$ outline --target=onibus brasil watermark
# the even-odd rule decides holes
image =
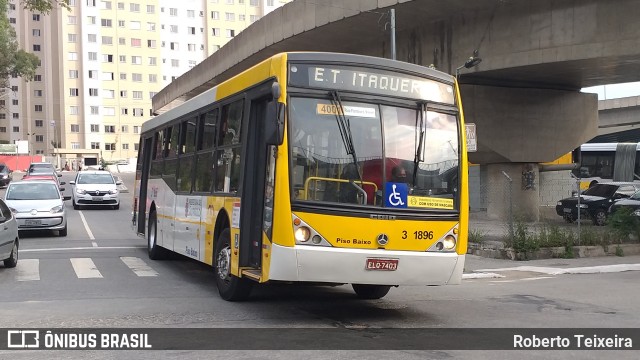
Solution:
[[[514,333],[513,340],[513,347],[517,349],[530,349],[553,348],[559,349],[566,348],[609,349],[633,349],[633,343],[632,338],[619,336],[615,334],[612,336],[599,336],[596,334],[589,335],[577,334],[570,336],[557,336],[547,337],[536,335],[529,335],[525,336]]]

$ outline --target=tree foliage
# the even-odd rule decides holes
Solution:
[[[20,77],[27,81],[32,80],[40,63],[39,57],[20,48],[16,37],[16,33],[13,27],[9,22],[7,14],[9,4],[7,0],[0,0],[0,94],[8,89],[9,79],[13,76]],[[49,14],[56,7],[60,7],[69,9],[69,0],[20,0],[18,5],[31,12],[45,14]]]

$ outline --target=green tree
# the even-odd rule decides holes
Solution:
[[[19,46],[14,28],[10,25],[7,13],[9,4],[7,0],[0,0],[0,95],[8,91],[9,79],[13,76],[20,77],[27,81],[32,80],[39,65],[40,61],[37,56],[22,49]],[[45,14],[49,14],[55,6],[69,9],[69,0],[20,0],[19,5],[31,12]]]

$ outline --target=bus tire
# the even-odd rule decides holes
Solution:
[[[603,209],[598,209],[594,215],[593,218],[593,224],[597,226],[604,226],[606,223],[606,211]]]
[[[149,216],[149,220],[147,232],[148,250],[148,255],[150,259],[155,260],[165,260],[168,256],[168,251],[157,244],[157,219],[156,212],[152,211]]]
[[[356,284],[352,284],[353,289],[358,297],[362,299],[379,299],[385,296],[390,291],[390,286],[384,285],[374,285]]]
[[[235,276],[230,272],[231,260],[230,229],[226,227],[215,242],[213,262],[214,264],[215,279],[221,298],[227,301],[239,301],[246,300],[249,296],[251,291],[252,285],[247,279],[243,279]]]

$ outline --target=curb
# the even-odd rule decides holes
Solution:
[[[576,246],[572,247],[572,256],[568,256],[566,247],[539,248],[541,249],[531,252],[522,252],[518,253],[514,250],[510,248],[502,248],[497,244],[485,244],[469,243],[467,253],[468,254],[489,258],[513,260],[535,260],[567,257],[580,258],[608,256],[612,256],[622,254],[622,256],[629,255],[640,255],[640,244],[612,244],[608,246]]]

